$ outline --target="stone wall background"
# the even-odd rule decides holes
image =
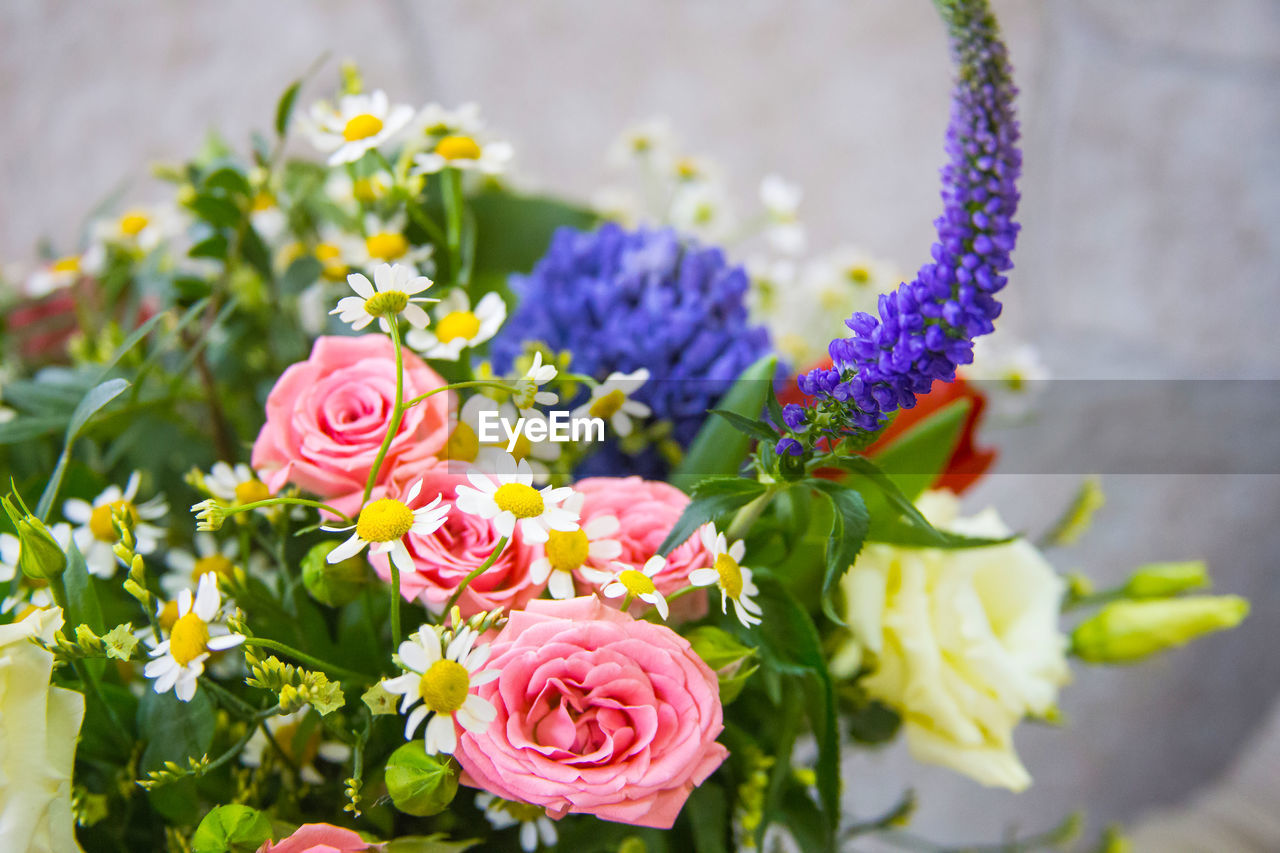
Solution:
[[[949,81],[942,31],[924,0],[740,0],[736,2],[541,0],[537,3],[296,0],[194,4],[139,0],[107,4],[53,0],[0,4],[0,262],[28,263],[41,237],[67,246],[86,211],[118,188],[146,202],[148,162],[186,156],[213,126],[237,143],[268,123],[279,91],[324,51],[360,62],[368,82],[410,102],[479,100],[491,121],[514,141],[525,178],[584,197],[601,184],[607,142],[628,122],[657,113],[669,116],[691,148],[719,159],[745,199],[765,172],[778,171],[806,187],[804,214],[816,249],[852,240],[911,269],[928,256]],[[1279,379],[1280,360],[1280,4],[1272,0],[996,0],[1020,78],[1026,147],[1022,241],[1003,325],[1037,344],[1055,376],[1097,379]],[[1086,807],[1093,825],[1179,810],[1242,756],[1273,754],[1280,727],[1263,728],[1280,692],[1280,585],[1276,581],[1280,467],[1250,467],[1247,442],[1222,471],[1259,470],[1265,474],[1113,475],[1104,481],[1111,501],[1092,536],[1058,563],[1112,581],[1147,559],[1205,556],[1224,590],[1253,596],[1254,613],[1243,628],[1127,672],[1080,670],[1063,703],[1069,728],[1023,727],[1018,746],[1038,782],[1021,797],[979,788],[947,772],[913,765],[900,747],[859,759],[848,769],[848,807],[863,816],[891,800],[907,779],[920,789],[919,833],[954,840],[995,840],[1010,824],[1030,829],[1051,825],[1070,806]],[[1140,834],[1143,850],[1280,850],[1278,830],[1239,805],[1280,784],[1273,762],[1229,776],[1224,822],[1254,826],[1198,840],[1161,836],[1159,816]],[[1085,470],[1050,475],[1007,473],[988,479],[973,503],[996,502],[1016,528],[1036,529],[1054,515]],[[1033,448],[1043,441],[1078,447],[1105,440],[1091,411],[992,437]],[[1220,425],[1206,418],[1206,439]]]

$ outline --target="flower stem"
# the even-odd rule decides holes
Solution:
[[[465,288],[468,282],[464,279],[468,277],[462,268],[461,247],[461,239],[463,212],[463,198],[460,172],[456,168],[448,167],[441,171],[442,193],[446,217],[447,245],[450,262],[450,271],[455,283]]]
[[[105,710],[112,724],[113,731],[120,740],[132,747],[127,735],[127,731],[115,710],[106,700],[98,681],[92,670],[77,658],[71,658],[71,664],[86,690]],[[51,574],[48,578],[48,586],[57,606],[67,613],[68,600],[65,583],[61,574]]]
[[[401,599],[401,582],[400,571],[393,556],[388,561],[391,577],[391,592],[390,613],[391,631],[393,643],[393,648],[398,648],[401,641],[401,615],[400,611]]]
[[[248,637],[244,642],[245,646],[264,648],[283,653],[316,669],[329,672],[350,680],[357,680],[363,682],[370,682],[370,677],[366,675],[322,660],[278,641],[257,637]]]
[[[760,495],[745,505],[737,512],[726,531],[726,537],[730,542],[743,538],[752,525],[772,500],[777,491],[776,485],[771,485]]]
[[[341,511],[330,505],[317,501],[307,499],[290,497],[273,497],[232,507],[222,507],[219,513],[225,517],[245,511],[260,508],[286,504],[304,506],[323,510],[332,514],[345,524],[351,524],[355,521]]]
[[[368,502],[371,493],[376,482],[381,465],[398,430],[405,410],[403,403],[404,381],[403,356],[397,316],[387,316],[389,332],[394,347],[396,376],[395,397],[391,420],[381,446],[372,466],[364,489],[361,506]]]
[[[454,591],[443,610],[446,615],[451,611],[461,595],[473,580],[485,571],[490,568],[506,547],[510,537],[503,536],[494,550],[484,562],[466,576]]]
[[[446,391],[470,387],[492,387],[511,392],[515,390],[511,384],[488,380],[470,380],[449,384],[429,391],[404,403],[402,407],[406,410],[434,395]]]

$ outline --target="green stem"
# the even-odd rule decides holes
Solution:
[[[751,526],[755,522],[777,493],[777,485],[770,485],[763,493],[744,506],[737,512],[726,531],[726,538],[730,542],[744,538]]]
[[[441,188],[446,217],[446,239],[449,256],[451,274],[455,283],[465,288],[467,284],[463,279],[461,256],[461,242],[463,207],[463,199],[460,173],[456,168],[446,167],[440,174],[442,184]]]
[[[71,665],[87,691],[104,709],[112,725],[114,735],[131,749],[133,745],[127,735],[127,730],[111,705],[106,701],[96,676],[83,660],[72,658]],[[65,585],[61,573],[48,577],[48,586],[56,604],[64,613],[68,613],[68,599]]]
[[[393,642],[393,648],[398,649],[401,641],[401,582],[400,571],[395,562],[394,557],[389,557],[388,561],[391,577],[391,595],[390,612],[391,630]]]
[[[282,707],[278,704],[273,707],[254,714],[253,723],[247,729],[245,734],[225,752],[216,759],[212,761],[203,768],[200,775],[205,775],[210,771],[218,768],[240,753],[251,738],[261,722],[273,716],[280,715],[283,711]]]
[[[274,497],[252,502],[230,507],[221,507],[220,514],[224,517],[254,509],[286,504],[304,506],[323,510],[337,516],[339,520],[345,524],[353,524],[354,520],[341,511],[330,505],[317,501],[302,498],[284,497]]]
[[[403,356],[398,325],[398,317],[388,316],[389,332],[394,348],[396,377],[394,405],[391,420],[381,446],[372,466],[365,486],[361,504],[362,508],[368,501],[378,475],[381,465],[398,430],[402,420],[405,408],[403,404],[404,382]]]
[[[1061,612],[1067,612],[1085,607],[1091,607],[1124,599],[1129,597],[1126,585],[1113,588],[1073,598],[1064,599],[1061,606]]]
[[[488,380],[468,380],[449,384],[424,393],[404,403],[403,408],[407,410],[433,395],[447,391],[470,387],[492,387],[511,392],[515,390],[511,384]]]
[[[202,678],[201,683],[204,688],[213,694],[224,707],[235,712],[244,719],[249,720],[258,712],[253,706],[233,694],[209,678]]]
[[[372,681],[369,676],[325,661],[280,642],[258,637],[248,637],[243,645],[250,647],[265,648],[285,654],[316,669],[338,675],[345,679],[366,682]]]
[[[444,608],[443,613],[447,616],[462,594],[473,580],[485,571],[490,568],[503,551],[508,543],[508,537],[503,536],[495,549],[483,563],[466,576],[454,591]]]
[[[446,241],[445,234],[438,224],[427,215],[423,209],[405,194],[405,208],[411,219],[425,231],[432,242],[438,245],[444,245]]]

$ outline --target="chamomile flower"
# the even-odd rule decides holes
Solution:
[[[577,530],[567,531],[551,530],[543,549],[544,555],[530,564],[530,579],[539,584],[546,583],[552,598],[569,599],[575,596],[574,574],[580,572],[588,579],[595,570],[586,567],[588,558],[603,561],[615,560],[622,554],[622,544],[613,536],[620,531],[620,523],[614,515],[601,515],[593,518]],[[575,493],[563,504],[568,511],[580,513],[586,495]]]
[[[209,472],[203,476],[203,486],[209,494],[230,506],[237,506],[262,501],[271,497],[271,491],[253,469],[245,463],[238,463],[234,467],[226,462],[220,461],[214,464]],[[275,507],[263,507],[254,511],[265,513],[271,512]]]
[[[442,136],[434,142],[433,150],[416,155],[414,159],[415,173],[425,175],[438,173],[446,168],[479,172],[486,175],[498,175],[504,173],[515,151],[510,144],[504,141],[481,140],[475,136],[460,133]]]
[[[478,634],[467,628],[461,629],[442,652],[441,639],[431,628],[425,627],[400,644],[397,661],[405,671],[403,675],[381,682],[388,692],[403,696],[400,707],[401,713],[409,712],[405,730],[405,740],[412,740],[419,726],[427,720],[424,738],[426,753],[431,754],[452,754],[457,744],[456,722],[471,732],[482,733],[496,718],[496,709],[489,701],[471,692],[472,688],[496,679],[500,671],[482,669],[490,654],[488,643],[472,648]],[[424,703],[414,708],[420,699]]]
[[[395,263],[411,265],[422,270],[431,270],[429,263],[433,250],[432,244],[413,245],[404,234],[407,224],[407,214],[401,213],[387,218],[381,218],[373,214],[367,215],[363,222],[363,238],[344,236],[340,239],[344,259],[350,266],[366,268],[378,263]]]
[[[394,187],[394,178],[388,171],[379,169],[360,177],[353,178],[345,169],[332,170],[325,180],[324,189],[325,195],[336,204],[346,210],[356,210],[362,205],[374,204],[386,198]]]
[[[436,322],[433,328],[409,330],[405,340],[410,347],[421,352],[426,358],[457,361],[464,349],[476,346],[492,338],[506,319],[506,307],[500,295],[495,292],[487,293],[473,309],[463,288],[453,288],[439,303],[435,309]]]
[[[671,159],[674,143],[674,136],[669,121],[663,117],[655,117],[637,123],[625,129],[611,145],[607,158],[610,164],[616,166],[624,166],[636,162],[664,164]]]
[[[76,545],[84,557],[90,574],[106,579],[115,575],[118,561],[113,549],[119,538],[112,520],[112,510],[124,511],[133,523],[134,552],[144,555],[152,553],[164,535],[164,530],[151,523],[167,515],[168,506],[161,495],[143,503],[136,502],[140,479],[139,471],[131,474],[124,491],[114,485],[109,486],[90,503],[80,499],[69,499],[64,503],[63,516],[75,526],[73,537]]]
[[[609,582],[604,585],[601,591],[606,598],[632,597],[653,605],[664,620],[669,617],[669,609],[665,597],[656,587],[652,579],[665,567],[666,559],[659,555],[655,555],[646,562],[641,570],[637,570],[624,563],[614,562],[609,565],[617,572]]]
[[[511,801],[499,798],[487,792],[481,792],[476,796],[475,804],[482,809],[487,820],[495,830],[504,830],[518,825],[521,849],[528,853],[538,850],[539,843],[549,848],[554,847],[559,837],[553,821],[547,817],[544,807],[531,804]]]
[[[325,740],[323,736],[324,729],[317,714],[312,713],[310,706],[305,705],[294,713],[270,717],[265,722],[265,726],[275,746],[271,745],[261,728],[257,729],[246,744],[240,756],[241,764],[255,768],[262,766],[264,754],[268,749],[278,748],[285,758],[298,768],[301,780],[314,786],[325,782],[315,763],[317,758],[333,764],[343,764],[352,756],[350,747],[340,742]]]
[[[425,106],[415,118],[413,123],[418,135],[425,136],[435,141],[448,136],[477,136],[484,128],[479,105],[473,102],[467,102],[454,109],[448,109],[434,102]]]
[[[423,488],[421,479],[411,487],[403,500],[387,497],[374,500],[362,508],[354,528],[321,527],[325,531],[352,530],[352,535],[327,555],[327,562],[333,565],[360,553],[368,544],[371,554],[389,554],[389,558],[401,572],[412,572],[416,568],[404,542],[404,537],[411,532],[425,537],[442,527],[449,510],[448,505],[441,505],[441,496],[437,495],[427,504],[417,509],[409,508]]]
[[[716,180],[691,177],[679,180],[673,194],[669,214],[670,223],[681,230],[689,232],[707,240],[719,240],[730,232],[733,222],[728,196],[723,185]]]
[[[72,254],[57,258],[38,269],[27,278],[23,287],[23,293],[30,298],[41,298],[57,290],[69,287],[79,281],[83,274],[87,272],[82,255]]]
[[[383,263],[374,268],[372,284],[364,274],[354,273],[348,276],[348,283],[357,295],[343,297],[329,314],[337,314],[341,321],[350,324],[358,332],[376,319],[383,331],[390,331],[386,316],[402,314],[411,325],[421,328],[430,323],[430,318],[420,304],[438,301],[431,298],[413,296],[430,288],[433,283],[429,278],[417,275],[412,267],[399,264],[393,265]]]
[[[174,598],[193,583],[198,583],[200,578],[207,574],[212,573],[219,578],[226,579],[232,576],[239,550],[236,539],[228,539],[220,545],[215,537],[206,532],[198,532],[193,539],[193,550],[172,547],[165,555],[165,561],[170,570],[159,579],[161,587],[169,597]]]
[[[181,220],[176,209],[169,205],[160,205],[129,207],[119,217],[100,220],[94,223],[91,229],[95,244],[110,243],[129,249],[149,252],[168,239],[181,231]]]
[[[802,188],[776,175],[767,175],[760,185],[760,199],[765,209],[769,224],[765,235],[775,250],[791,255],[798,254],[804,250],[806,241],[805,232],[798,218],[798,209],[803,196]]]
[[[319,150],[331,153],[327,161],[330,166],[353,162],[391,139],[408,125],[414,114],[413,107],[403,104],[391,105],[385,91],[377,90],[371,93],[349,94],[341,97],[336,106],[323,101],[312,104],[306,129],[312,143]]]
[[[537,351],[525,376],[516,382],[516,390],[513,395],[515,404],[518,408],[527,409],[536,404],[547,406],[553,405],[559,400],[555,392],[539,391],[539,387],[554,379],[558,372],[554,365],[542,365],[542,352]]]
[[[699,531],[701,541],[712,562],[712,567],[693,570],[689,575],[689,582],[694,586],[705,586],[718,585],[722,595],[722,612],[727,612],[728,601],[733,602],[737,618],[746,628],[760,623],[762,610],[754,600],[759,591],[752,579],[752,571],[739,564],[745,552],[745,544],[740,540],[729,545],[723,533],[717,533],[713,525],[705,524]]]
[[[216,575],[211,572],[201,576],[194,596],[189,588],[181,591],[177,598],[176,619],[168,630],[168,636],[151,651],[152,659],[144,667],[144,676],[154,680],[153,690],[160,695],[173,688],[179,701],[190,701],[195,693],[199,676],[203,674],[205,662],[213,652],[226,650],[244,643],[244,635],[229,632],[225,626],[217,622],[222,606]]]
[[[547,486],[540,490],[533,488],[533,473],[527,460],[516,461],[510,454],[502,453],[491,456],[485,471],[473,469],[466,475],[472,486],[458,485],[455,503],[459,510],[492,521],[500,536],[510,537],[519,522],[523,540],[530,545],[548,542],[550,530],[569,532],[578,528],[578,513],[561,505],[573,494],[569,487],[554,488]]]
[[[254,230],[265,240],[270,243],[274,243],[287,229],[288,223],[287,215],[280,205],[276,195],[265,189],[260,191],[254,196],[250,210],[250,217]]]
[[[550,440],[550,426],[537,432],[548,437],[535,442],[527,436],[527,427],[534,421],[548,421],[543,414],[533,409],[519,410],[509,402],[497,403],[485,396],[478,394],[469,398],[457,415],[451,417],[451,431],[446,450],[448,461],[488,470],[494,466],[493,454],[506,454],[510,442],[502,428],[488,432],[493,441],[482,438],[485,434],[480,422],[482,417],[496,423],[516,424],[521,417],[525,420],[525,428],[517,436],[510,453],[517,461],[527,461],[533,474],[534,483],[544,483],[551,473],[548,464],[560,459],[561,444]]]
[[[643,367],[629,374],[615,372],[609,375],[604,382],[592,389],[590,399],[571,413],[573,417],[594,417],[607,421],[617,434],[624,437],[630,435],[633,429],[632,418],[647,418],[651,413],[650,407],[630,397],[649,379],[649,371]]]

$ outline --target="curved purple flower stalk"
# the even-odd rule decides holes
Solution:
[[[842,435],[878,429],[893,410],[914,407],[917,395],[929,392],[935,380],[953,382],[957,365],[971,363],[973,338],[991,332],[1002,307],[994,296],[1004,287],[1019,226],[1012,219],[1020,196],[1015,185],[1021,169],[1021,153],[1017,146],[1019,133],[1013,103],[1017,91],[1012,82],[1006,49],[986,0],[934,0],[946,23],[958,71],[946,141],[949,162],[942,170],[943,214],[935,222],[939,238],[932,248],[932,262],[922,266],[914,280],[879,298],[878,317],[860,311],[846,321],[854,336],[831,341],[829,351],[834,367],[814,370],[798,378],[799,390],[814,398],[803,422],[811,443],[820,435]],[[798,456],[803,450],[794,437],[783,437],[776,451]],[[794,415],[786,419],[793,430],[802,422]]]

